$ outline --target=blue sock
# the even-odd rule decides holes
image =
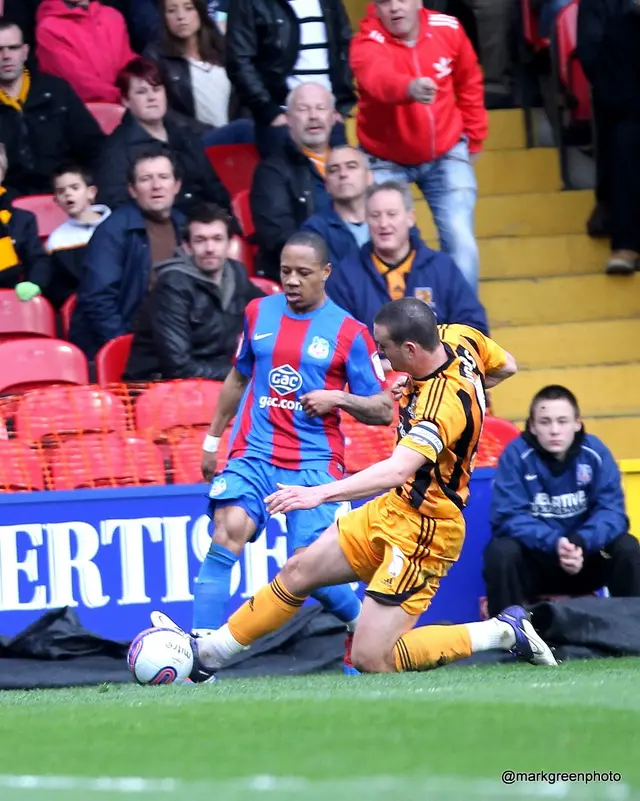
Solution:
[[[348,584],[320,588],[312,593],[312,597],[323,605],[325,609],[333,614],[339,619],[345,623],[349,623],[357,618],[361,610],[361,602],[355,593]]]
[[[240,557],[224,547],[213,542],[201,566],[194,590],[193,629],[217,629],[223,624],[225,611],[230,595],[231,571]]]

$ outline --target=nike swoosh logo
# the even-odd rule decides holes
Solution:
[[[525,478],[528,481],[532,481],[537,479],[537,475],[533,474],[527,474],[526,473]]]
[[[256,334],[254,337],[254,341],[257,341],[273,335],[272,333],[266,333],[264,334]]]

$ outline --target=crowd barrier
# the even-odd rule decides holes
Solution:
[[[13,636],[51,608],[74,607],[86,628],[111,639],[127,640],[149,625],[149,611],[161,608],[187,628],[190,624],[193,581],[210,544],[211,522],[206,513],[206,488],[204,484],[5,494],[0,496],[0,635]],[[458,622],[479,618],[479,598],[484,592],[481,571],[481,554],[489,535],[488,516],[493,468],[476,469],[472,481],[472,498],[466,511],[467,535],[462,557],[445,579],[424,621]],[[287,558],[286,525],[281,516],[271,519],[258,540],[246,548],[232,575],[230,611],[236,608],[272,578]]]
[[[195,483],[200,481],[201,446],[220,392],[222,383],[199,379],[144,384],[74,385],[47,387],[0,398],[0,491],[64,490],[107,487]],[[347,473],[358,472],[391,452],[396,439],[395,424],[385,427],[372,427],[359,423],[348,415],[342,415],[342,427],[346,444],[345,463]],[[500,432],[492,432],[486,424],[477,455],[477,466],[495,466],[504,444]],[[218,462],[221,467],[227,459],[230,429],[222,435]],[[493,424],[511,425],[494,417]]]

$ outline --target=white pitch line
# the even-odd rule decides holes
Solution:
[[[640,795],[625,784],[589,783],[520,783],[509,785],[490,779],[437,776],[423,778],[379,777],[367,777],[316,781],[303,778],[262,775],[238,779],[196,782],[187,782],[176,779],[150,779],[142,777],[99,777],[91,778],[64,776],[0,775],[0,789],[29,793],[62,792],[140,796],[149,795],[184,798],[193,797],[199,792],[205,797],[230,797],[239,794],[273,794],[279,797],[292,795],[298,801],[303,798],[316,799],[357,794],[378,798],[388,798],[390,794],[402,793],[425,798],[430,794],[442,797],[477,799],[555,799],[573,801],[635,801]]]

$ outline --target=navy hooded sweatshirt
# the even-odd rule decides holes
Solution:
[[[509,536],[519,540],[525,547],[550,553],[556,552],[558,538],[565,537],[588,553],[597,553],[629,529],[619,469],[610,451],[598,438],[579,431],[565,459],[561,462],[543,449],[534,436],[527,432],[507,445],[500,459],[493,489],[490,519],[493,537]]]

